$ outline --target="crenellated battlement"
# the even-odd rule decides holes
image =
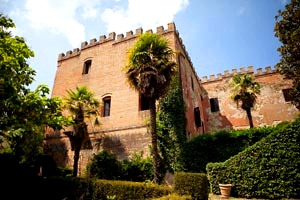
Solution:
[[[237,74],[245,74],[243,73],[253,74],[254,76],[258,76],[263,75],[270,74],[278,71],[277,68],[272,69],[271,66],[268,66],[263,69],[262,68],[258,68],[255,73],[253,66],[249,66],[246,70],[244,67],[241,67],[239,71],[236,69],[232,69],[231,72],[229,70],[225,70],[224,73],[224,74],[219,73],[216,75],[210,75],[209,78],[207,76],[203,76],[201,80],[202,83],[206,83],[209,82],[222,80],[222,79],[231,77]]]
[[[81,50],[105,43],[106,42],[113,42],[113,44],[114,44],[128,40],[136,37],[144,33],[142,28],[138,28],[137,30],[136,28],[135,34],[131,31],[126,32],[126,33],[125,37],[124,34],[118,34],[117,36],[115,32],[113,32],[109,33],[108,37],[105,35],[101,35],[98,40],[95,38],[91,39],[89,42],[85,41],[81,43],[81,47],[70,50],[65,53],[60,53],[58,56],[58,61],[66,59],[72,57],[77,56],[80,54]],[[172,22],[173,23],[168,23],[167,29],[166,29],[162,26],[157,27],[156,30],[156,34],[163,34],[167,32],[174,31],[178,32],[176,30],[175,24]],[[154,32],[151,29],[146,31],[147,32]]]

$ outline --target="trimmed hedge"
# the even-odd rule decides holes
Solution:
[[[210,134],[205,134],[195,137],[185,144],[181,156],[184,162],[184,171],[189,172],[196,172],[200,173],[202,172],[206,173],[206,167],[207,163],[212,162],[223,162],[233,156],[244,150],[272,132],[278,128],[275,127],[264,127],[260,128],[256,128],[244,130],[221,131]]]
[[[123,181],[95,180],[97,179],[86,179],[70,177],[57,177],[45,178],[37,177],[35,178],[20,178],[13,180],[1,180],[6,184],[2,184],[1,191],[1,196],[7,199],[18,199],[21,197],[22,199],[41,200],[39,199],[48,200],[60,200],[64,199],[73,200],[99,200],[97,199],[105,200],[109,199],[120,200],[125,200],[130,199],[134,200],[155,198],[170,194],[172,190],[166,186],[161,186],[149,183],[142,183]]]
[[[300,198],[300,119],[296,119],[295,121],[272,133],[244,151],[222,163],[211,163],[207,164],[207,170],[213,194],[219,194],[218,183],[229,183],[233,184],[232,193],[231,191],[232,196],[248,198],[265,198],[269,199],[288,198]]]
[[[176,173],[175,174],[175,184],[174,191],[180,195],[191,195],[194,200],[198,200],[203,199],[203,200],[208,199],[209,189],[209,183],[207,177],[207,175],[203,173],[192,173],[178,172]]]

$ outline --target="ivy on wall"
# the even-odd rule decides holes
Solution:
[[[157,113],[157,122],[158,140],[158,144],[160,149],[161,155],[167,166],[170,171],[177,171],[182,170],[182,163],[180,157],[181,152],[183,145],[187,140],[186,135],[186,128],[185,107],[183,99],[181,81],[179,76],[174,76],[173,80],[167,95],[159,100],[159,110]]]

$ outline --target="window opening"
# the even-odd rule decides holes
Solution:
[[[92,60],[88,60],[84,62],[83,71],[82,75],[83,74],[88,74],[91,68],[92,62]]]
[[[199,107],[195,107],[197,108],[194,108],[194,119],[196,127],[201,127],[201,119]]]
[[[210,98],[210,100],[211,112],[216,112],[220,110],[219,107],[219,105],[218,98]]]

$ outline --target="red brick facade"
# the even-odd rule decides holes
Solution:
[[[68,89],[74,90],[77,86],[86,85],[104,105],[106,98],[110,100],[110,108],[109,117],[104,114],[100,118],[101,126],[93,126],[88,123],[88,128],[90,135],[91,143],[89,147],[81,152],[80,162],[80,166],[83,167],[92,154],[97,152],[103,148],[115,152],[119,159],[124,159],[134,152],[141,151],[148,155],[149,151],[150,137],[147,127],[147,123],[149,115],[149,110],[141,110],[141,100],[138,93],[129,87],[125,79],[125,75],[122,69],[126,64],[127,53],[129,48],[134,44],[138,36],[144,32],[141,28],[136,30],[135,34],[131,31],[126,33],[126,37],[122,34],[116,36],[116,33],[110,33],[108,37],[100,36],[99,40],[93,39],[88,43],[83,41],[80,49],[75,49],[64,54],[59,54],[56,74],[52,92],[52,96],[64,97]],[[175,27],[175,23],[169,23],[166,30],[162,26],[157,28],[156,33],[161,35],[169,41],[169,45],[174,51],[179,53],[174,56],[174,60],[178,65],[183,87],[183,97],[186,105],[187,129],[187,134],[189,137],[206,132],[206,123],[208,118],[203,111],[203,89],[192,65],[191,61],[180,37]],[[60,165],[67,165],[71,166],[73,154],[66,136],[62,134],[57,137],[52,137],[49,132],[46,146]],[[55,149],[60,148],[59,141],[65,143],[66,152],[60,156],[67,157],[67,162],[63,164],[57,155],[62,152],[53,152]],[[195,124],[195,109],[198,122]],[[100,109],[103,112],[105,106]]]
[[[145,155],[149,155],[150,134],[148,132],[147,123],[149,116],[149,110],[142,110],[141,99],[138,93],[129,87],[125,79],[125,75],[122,69],[126,64],[127,53],[129,48],[134,44],[138,36],[144,32],[141,28],[136,30],[135,34],[131,31],[127,32],[125,36],[121,34],[110,33],[108,37],[100,36],[99,40],[93,39],[88,43],[83,41],[80,48],[75,49],[64,54],[60,54],[58,58],[56,75],[52,92],[52,96],[64,97],[68,88],[73,90],[78,86],[85,85],[95,93],[95,97],[102,101],[100,122],[101,126],[93,126],[90,122],[88,126],[90,141],[81,152],[79,163],[79,173],[83,172],[85,165],[92,155],[102,149],[110,150],[120,159],[126,158],[135,152],[142,151]],[[259,69],[255,74],[252,67],[238,71],[234,70],[230,74],[227,70],[223,75],[218,73],[217,77],[211,76],[208,80],[205,76],[201,81],[198,77],[174,23],[169,23],[167,29],[158,26],[156,33],[166,38],[169,42],[169,46],[177,53],[174,59],[178,66],[182,85],[183,99],[185,103],[187,123],[187,137],[192,137],[196,135],[222,129],[247,128],[248,124],[245,111],[237,108],[235,103],[230,98],[230,90],[228,84],[234,74],[247,72],[255,75],[256,81],[262,85],[262,91],[252,112],[255,126],[272,125],[285,120],[293,120],[299,112],[290,102],[286,102],[283,96],[282,90],[291,87],[291,82],[283,78],[277,71],[267,67],[265,71]],[[45,148],[55,159],[60,166],[72,166],[73,154],[69,139],[62,133],[48,133]],[[213,107],[213,98],[218,102],[219,107]],[[106,103],[111,107],[104,113]]]
[[[209,120],[209,126],[211,130],[249,128],[246,112],[237,106],[230,98],[230,88],[228,85],[234,74],[241,74],[246,73],[253,74],[256,82],[258,82],[261,86],[261,94],[258,95],[257,102],[252,111],[254,126],[257,127],[268,125],[274,125],[283,121],[289,121],[295,118],[300,113],[292,103],[284,98],[283,89],[287,89],[292,87],[292,82],[284,78],[277,70],[267,66],[264,70],[260,68],[254,73],[252,65],[247,69],[241,68],[239,72],[234,68],[230,74],[229,71],[225,71],[224,74],[218,74],[217,76],[211,75],[208,80],[206,76],[202,78],[202,84],[206,91],[209,99],[216,98],[219,104],[219,110],[215,112],[212,112],[210,107],[207,107],[206,112],[210,117]]]

